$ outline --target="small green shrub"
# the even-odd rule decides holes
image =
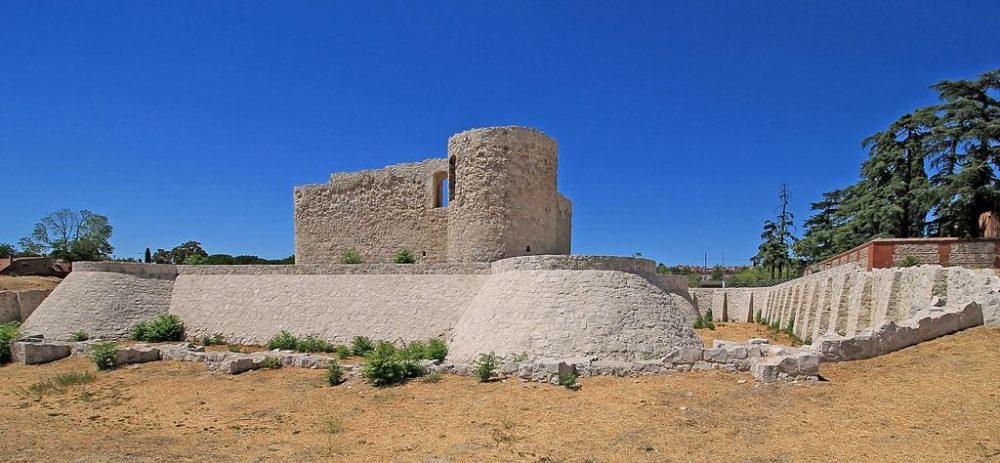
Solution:
[[[713,320],[709,319],[705,319],[703,325],[704,323],[704,327],[710,330],[715,330],[716,327]]]
[[[421,341],[412,341],[403,348],[401,354],[403,357],[411,360],[420,360],[425,358],[426,350],[426,344]]]
[[[447,355],[448,349],[444,340],[437,338],[433,338],[428,341],[426,348],[425,358],[440,361],[444,361]]]
[[[114,369],[117,365],[117,352],[118,346],[116,342],[112,341],[103,341],[91,345],[90,350],[90,357],[94,362],[99,370],[109,370]]]
[[[408,353],[404,350],[397,349],[392,343],[381,341],[365,357],[365,361],[362,370],[362,374],[373,386],[380,387],[400,383],[409,378],[420,376],[423,372],[416,360],[409,357]]]
[[[922,263],[919,258],[915,256],[910,255],[903,258],[899,266],[900,267],[905,268],[917,266]]]
[[[80,330],[75,332],[70,333],[69,338],[70,342],[78,342],[87,341],[89,338],[89,334],[85,331]]]
[[[788,335],[790,336],[794,336],[794,320],[793,318],[789,318],[783,331]]]
[[[283,330],[268,340],[267,347],[270,350],[278,349],[285,350],[296,350],[299,342],[298,338],[287,331]]]
[[[327,368],[326,372],[324,377],[328,385],[333,386],[343,383],[343,369],[335,359],[330,359]]]
[[[365,356],[375,348],[375,345],[372,340],[367,337],[363,336],[358,336],[353,339],[351,345],[351,351],[353,355],[358,356]]]
[[[704,317],[704,322],[707,324],[714,321],[713,313],[711,308],[708,308],[705,313],[703,319]]]
[[[362,257],[356,251],[352,250],[346,250],[341,256],[340,260],[342,264],[359,264],[363,263]]]
[[[350,357],[352,352],[350,348],[346,346],[342,345],[338,345],[335,347],[335,351],[340,359],[346,359]]]
[[[577,373],[570,373],[563,375],[559,378],[559,384],[567,388],[572,388],[576,385],[578,377]]]
[[[695,329],[701,329],[705,327],[704,320],[703,316],[698,316],[700,317],[697,317],[693,325],[694,330]]]
[[[443,378],[441,374],[437,372],[432,372],[427,375],[423,377],[421,381],[424,383],[432,384],[440,382]]]
[[[20,330],[20,322],[8,322],[4,323],[0,323],[0,365],[11,361],[11,357],[10,344],[12,340],[16,338]]]
[[[224,337],[221,333],[215,333],[210,335],[206,335],[201,338],[201,344],[204,346],[222,345],[226,343]]]
[[[412,252],[405,248],[397,251],[395,254],[393,259],[396,264],[412,264],[416,262],[416,258]]]
[[[147,322],[140,322],[134,325],[130,331],[130,339],[137,341],[143,341],[146,339],[149,327]]]
[[[763,322],[762,316],[762,312],[758,310],[754,314],[754,322],[758,324],[762,324]]]
[[[271,356],[268,356],[261,360],[258,368],[265,369],[279,369],[283,366],[280,358]]]
[[[164,314],[151,321],[140,322],[133,327],[130,334],[132,339],[137,341],[152,342],[161,342],[180,341],[184,339],[184,327],[178,316],[173,314]]]
[[[476,374],[480,382],[488,382],[492,377],[494,371],[498,365],[498,359],[494,352],[490,352],[489,354],[481,354],[479,359],[476,363]]]
[[[327,341],[318,338],[314,336],[307,336],[299,340],[295,349],[296,350],[302,352],[311,353],[320,352],[329,353],[335,351],[335,346]]]

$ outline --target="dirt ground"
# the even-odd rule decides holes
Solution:
[[[690,461],[798,462],[808,461],[1000,462],[1000,364],[994,351],[1000,343],[1000,329],[980,327],[875,359],[821,366],[828,383],[761,386],[748,375],[714,371],[633,378],[582,378],[580,391],[513,380],[482,384],[471,378],[445,375],[437,384],[416,380],[398,387],[375,389],[354,378],[336,388],[322,385],[323,370],[286,369],[250,372],[235,377],[207,372],[202,364],[155,362],[97,374],[96,381],[39,397],[26,388],[59,373],[92,371],[86,359],[74,358],[39,366],[8,365],[0,368],[0,457],[11,462],[57,461],[92,462],[160,461],[168,462],[377,461],[673,462]]]
[[[0,278],[0,291],[19,291],[44,289],[49,290],[53,289],[61,282],[61,278],[51,277],[29,276],[10,276],[2,275]]]
[[[789,345],[793,345],[792,339],[786,334],[779,332],[773,332],[766,326],[761,324],[747,323],[716,323],[716,330],[710,330],[706,328],[694,330],[706,347],[711,347],[714,339],[744,342],[752,338],[763,338],[768,339],[770,344]]]

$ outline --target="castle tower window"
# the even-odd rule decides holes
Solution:
[[[454,201],[457,187],[456,178],[455,180],[456,172],[456,167],[457,161],[455,156],[451,156],[449,159],[448,183],[449,189],[448,188],[449,193],[448,198],[449,201]]]
[[[442,171],[434,173],[434,202],[433,207],[436,208],[446,207],[450,199],[445,193],[448,189],[450,184],[447,172]]]
[[[525,253],[526,252],[530,253],[531,252],[531,248],[532,247],[528,246],[527,245],[526,249]]]

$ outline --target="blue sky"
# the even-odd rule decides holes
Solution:
[[[448,135],[471,127],[525,124],[557,138],[560,148],[559,189],[574,201],[573,246],[574,253],[643,255],[667,263],[715,263],[740,264],[755,253],[762,221],[772,215],[781,183],[789,183],[799,224],[822,192],[853,182],[864,153],[859,142],[911,108],[935,102],[927,86],[942,79],[971,77],[1000,65],[1000,21],[995,2],[542,2],[0,2],[0,156],[6,193],[0,199],[0,242],[16,242],[42,215],[60,208],[89,209],[111,218],[117,255],[139,257],[145,248],[169,247],[194,238],[210,252],[284,257],[293,251],[292,186],[326,181],[330,173],[444,156]]]

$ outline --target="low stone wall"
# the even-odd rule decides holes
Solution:
[[[683,294],[668,292],[674,282],[657,277],[652,260],[587,256],[526,256],[485,264],[387,264],[259,266],[184,266],[108,263],[82,263],[24,325],[25,334],[42,334],[51,339],[65,339],[72,331],[85,330],[93,337],[122,338],[135,323],[169,312],[182,318],[189,337],[220,333],[231,342],[260,345],[282,329],[298,335],[315,335],[336,343],[346,343],[356,335],[402,342],[444,336],[457,360],[469,360],[484,352],[527,354],[531,359],[555,356],[595,355],[603,359],[629,360],[664,354],[673,348],[699,342],[691,328],[696,312]]]
[[[12,321],[24,322],[51,292],[51,290],[27,290],[25,291],[0,291],[0,323]]]

